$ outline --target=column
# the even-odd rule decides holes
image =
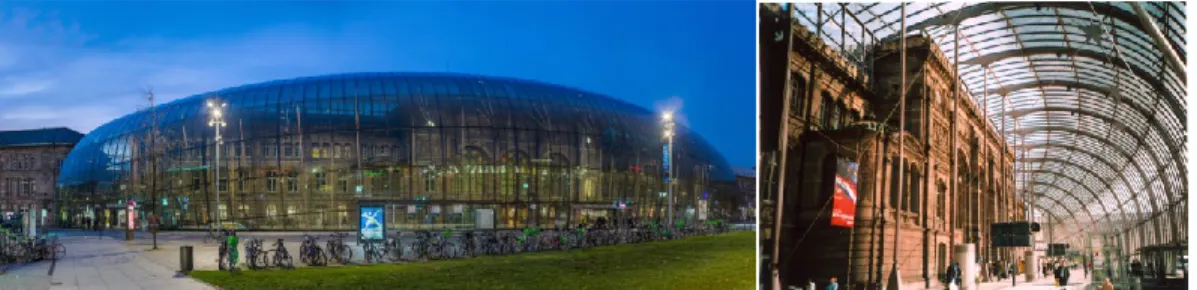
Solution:
[[[976,274],[980,266],[976,265],[974,244],[970,243],[966,243],[964,244],[954,245],[953,250],[955,254],[955,261],[960,266],[961,272],[961,290],[971,290],[976,289],[975,280],[976,282]]]
[[[1038,261],[1035,256],[1035,252],[1032,250],[1027,250],[1024,255],[1025,265],[1025,270],[1026,282],[1030,282],[1034,281],[1037,277],[1036,277],[1039,272],[1039,265]]]

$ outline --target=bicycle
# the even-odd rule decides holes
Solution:
[[[224,235],[219,231],[215,230],[211,230],[206,232],[203,240],[204,245],[210,243],[214,241],[221,241],[225,239]]]
[[[302,242],[300,250],[300,261],[311,266],[323,266],[327,264],[327,258],[323,249],[320,248],[318,244],[318,237],[309,236],[305,236],[305,240]]]
[[[427,260],[429,253],[428,249],[430,245],[429,237],[427,231],[420,230],[415,232],[416,237],[416,241],[412,244],[412,248],[414,256],[413,260]]]
[[[384,244],[382,251],[388,258],[392,262],[398,262],[403,258],[404,254],[404,248],[401,239],[401,233],[396,233],[396,234],[388,238]]]
[[[270,264],[262,248],[262,239],[251,239],[246,243],[245,250],[245,261],[249,268],[254,270],[267,268]]]
[[[217,261],[218,263],[218,268],[221,272],[231,268],[228,264],[228,255],[229,253],[227,240],[222,240],[219,245]]]
[[[382,248],[381,250],[378,241],[369,240],[365,240],[363,243],[363,253],[364,259],[366,263],[376,263],[382,261],[384,256],[385,251]]]
[[[476,254],[476,247],[475,234],[471,231],[465,231],[463,238],[463,255],[467,257],[474,257]]]
[[[285,247],[283,243],[283,239],[279,238],[274,245],[274,253],[272,257],[272,265],[280,268],[287,269],[293,269],[294,267],[292,259]]]
[[[57,238],[53,238],[51,239],[39,239],[39,252],[42,259],[58,260],[61,257],[65,257],[66,250],[65,246],[57,241]]]
[[[326,247],[330,256],[336,261],[341,264],[346,264],[350,263],[353,254],[349,247],[341,240],[349,234],[337,233],[333,233],[327,242]]]

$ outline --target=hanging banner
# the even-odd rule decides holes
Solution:
[[[385,225],[385,208],[381,206],[361,206],[359,216],[359,236],[361,240],[380,240],[384,239],[386,230]]]
[[[854,223],[857,194],[856,188],[857,180],[858,164],[842,157],[837,160],[834,184],[833,205],[831,220],[831,225],[839,227],[853,227]]]
[[[669,176],[670,172],[671,162],[669,145],[667,144],[662,146],[663,158],[663,164],[662,168],[664,172],[664,182],[669,182],[671,176]]]

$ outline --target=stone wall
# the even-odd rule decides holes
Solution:
[[[989,223],[1023,219],[1023,204],[1014,197],[1012,167],[1015,157],[998,132],[972,100],[935,44],[920,37],[910,37],[907,44],[907,119],[909,131],[905,131],[902,190],[896,187],[899,150],[898,99],[901,69],[897,42],[883,42],[875,51],[876,72],[859,72],[841,62],[805,29],[796,29],[790,62],[791,78],[789,127],[785,182],[780,257],[783,283],[796,284],[810,278],[823,283],[830,275],[857,285],[884,285],[892,269],[895,241],[904,284],[917,287],[939,287],[940,274],[951,260],[951,245],[969,242],[979,243],[978,256],[988,260],[1012,257],[1009,252],[987,247]],[[844,157],[859,163],[858,197],[855,228],[832,227],[830,221],[832,181],[828,161]],[[856,116],[831,123],[825,116],[842,116],[846,111]],[[895,235],[894,223],[900,223],[900,234]]]

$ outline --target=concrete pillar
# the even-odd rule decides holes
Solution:
[[[1031,282],[1034,281],[1039,273],[1039,262],[1035,256],[1035,251],[1031,250],[1026,250],[1024,257],[1025,265],[1024,270],[1027,282]]]
[[[956,258],[954,262],[959,263],[961,270],[961,280],[960,290],[971,290],[976,289],[976,277],[979,267],[976,263],[975,255],[976,255],[974,244],[968,243],[964,244],[953,245],[953,249]]]

